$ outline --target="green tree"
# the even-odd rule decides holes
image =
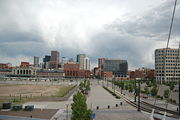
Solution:
[[[144,87],[144,92],[147,94],[149,94],[149,90],[147,86]]]
[[[171,91],[175,88],[175,85],[172,81],[169,85],[169,87]]]
[[[71,120],[92,120],[91,116],[92,112],[90,109],[87,109],[86,98],[81,92],[76,92],[78,93],[74,95],[73,98],[73,104],[71,104],[72,114]]]
[[[164,96],[163,94],[164,98],[167,98],[165,99],[169,98],[170,92],[168,89],[164,91]]]
[[[152,96],[156,96],[158,91],[156,86],[152,86],[154,87],[151,89],[151,92]]]
[[[82,81],[79,85],[79,89],[81,90],[82,93],[84,86],[85,86],[83,82]]]

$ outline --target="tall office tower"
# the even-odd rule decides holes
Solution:
[[[70,60],[66,57],[62,57],[61,61],[61,65],[64,66],[65,63],[66,65],[69,61]]]
[[[44,59],[43,57],[43,63],[44,61],[43,68],[48,69],[49,69],[49,62],[51,58],[51,56],[46,55]]]
[[[59,64],[59,52],[57,51],[51,51],[51,56],[49,64],[51,70],[52,69],[57,69]]]
[[[103,69],[103,65],[105,61],[105,58],[99,58],[98,61],[98,67],[102,69]]]
[[[169,49],[163,48],[161,49],[156,49],[155,52],[155,66],[156,76],[156,80],[159,80],[160,82],[165,81],[169,81],[176,80],[180,79],[180,71],[179,73],[180,69],[180,49],[175,49],[167,48]]]
[[[103,67],[104,67],[103,70],[105,72],[113,72],[113,75],[116,77],[126,77],[127,75],[128,69],[128,65],[127,60],[112,59],[105,59],[105,61]]]
[[[77,57],[77,62],[80,66],[80,69],[84,69],[84,58],[87,56],[84,54],[78,54]]]
[[[55,61],[59,63],[59,52],[57,51],[51,51],[51,57],[50,61]]]
[[[39,67],[39,57],[35,56],[34,57],[34,65],[35,67]]]
[[[86,70],[90,70],[90,61],[88,57],[85,57],[84,59],[84,63],[83,67],[85,67],[82,69]]]

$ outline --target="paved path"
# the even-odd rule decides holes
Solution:
[[[148,115],[141,112],[138,112],[135,108],[128,104],[124,101],[120,99],[116,99],[101,86],[103,84],[98,84],[98,82],[94,82],[96,81],[92,82],[92,85],[90,94],[87,100],[88,107],[93,109],[93,111],[96,115],[96,116],[95,120],[149,120],[149,116]],[[98,110],[96,110],[97,105],[98,106],[101,108]],[[107,109],[107,105],[110,105],[110,109]],[[122,106],[119,105],[120,102],[123,102]],[[115,104],[118,104],[118,107],[115,107]]]
[[[92,87],[91,85],[91,90],[89,95],[87,99],[87,102],[88,108],[95,109],[97,108],[95,107],[99,106],[100,110],[101,109],[107,108],[108,105],[113,106],[117,105],[115,104],[120,104],[121,100],[119,99],[114,98],[114,97],[103,88],[102,87],[101,85],[97,85],[99,84],[95,82],[94,81]]]

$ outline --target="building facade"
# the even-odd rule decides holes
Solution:
[[[86,57],[84,58],[84,62],[83,69],[86,70],[90,70],[90,61],[88,57]]]
[[[39,57],[38,56],[34,56],[34,65],[35,67],[39,67]]]
[[[51,51],[51,55],[49,63],[49,68],[52,69],[58,69],[59,65],[59,52],[57,51]]]
[[[37,77],[40,78],[63,78],[65,75],[63,70],[37,70]]]
[[[175,81],[180,79],[180,49],[175,49],[167,48],[169,49],[163,48],[161,49],[156,49],[155,52],[155,66],[156,76],[156,80],[158,80],[162,82],[163,81],[173,81],[171,80]]]
[[[10,76],[17,77],[35,77],[37,72],[37,69],[33,67],[14,67],[12,70],[12,75]]]
[[[123,60],[113,59],[105,59],[105,61],[103,65],[103,72],[112,72],[114,76],[115,77],[127,77],[128,67],[128,65],[127,60]]]
[[[80,69],[84,69],[84,58],[87,56],[84,54],[78,54],[77,57],[77,62],[80,66]]]
[[[65,77],[79,77],[79,75],[80,65],[78,64],[68,63],[70,64],[64,64],[64,69]]]

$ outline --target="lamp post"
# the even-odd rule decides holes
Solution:
[[[114,79],[114,94],[115,92],[115,77]]]
[[[122,83],[123,85],[122,80],[121,78],[121,93],[122,95],[122,91],[123,89],[122,86],[123,87]]]
[[[68,107],[69,105],[67,103],[66,108],[67,106],[67,111],[66,120],[68,120]]]
[[[134,102],[136,102],[137,92],[136,79],[135,77],[134,89],[135,87],[134,96],[135,94],[134,98]]]
[[[140,87],[141,78],[136,78],[136,79],[138,82],[138,90],[137,91],[138,95],[137,93],[138,97],[138,111],[142,111],[140,109],[140,95],[141,87],[140,89],[141,85]],[[135,83],[136,85],[136,82]],[[135,97],[135,99],[136,99],[136,98]]]

